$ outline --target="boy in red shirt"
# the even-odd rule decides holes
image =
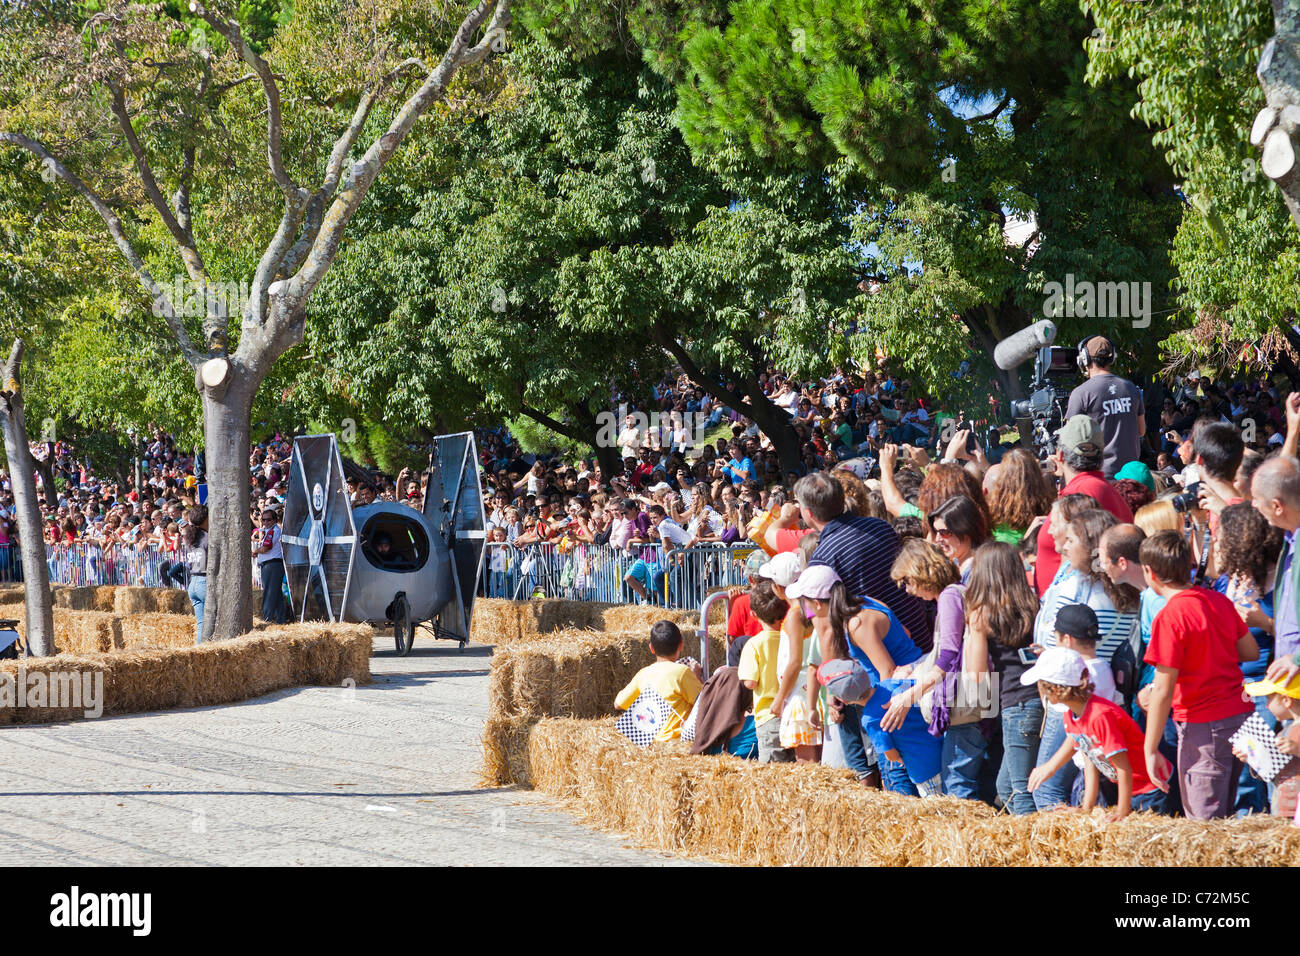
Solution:
[[[1067,738],[1050,761],[1034,769],[1028,780],[1028,789],[1032,792],[1067,764],[1076,749],[1085,755],[1085,792],[1080,808],[1086,814],[1096,805],[1102,775],[1117,786],[1118,794],[1115,810],[1107,817],[1112,821],[1121,819],[1134,809],[1166,813],[1166,794],[1151,778],[1143,758],[1143,735],[1135,720],[1120,706],[1094,693],[1086,662],[1078,652],[1064,647],[1053,647],[1045,650],[1034,665],[1021,675],[1021,684],[1038,683],[1040,692],[1049,705],[1064,710],[1064,721]],[[1168,762],[1164,760],[1163,775],[1168,776]]]
[[[1254,709],[1244,692],[1240,662],[1258,659],[1258,646],[1231,601],[1219,593],[1191,585],[1192,555],[1186,540],[1175,531],[1161,531],[1143,540],[1139,555],[1147,585],[1167,602],[1155,617],[1145,661],[1156,669],[1148,704],[1145,749],[1148,771],[1156,777],[1155,764],[1164,761],[1157,751],[1171,709],[1177,730],[1177,761],[1184,813],[1194,819],[1225,818],[1232,812],[1240,764],[1232,752],[1231,737]]]

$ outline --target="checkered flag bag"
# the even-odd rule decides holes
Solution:
[[[1279,751],[1276,745],[1274,733],[1258,712],[1253,712],[1230,739],[1233,745],[1246,754],[1248,764],[1262,779],[1272,781],[1293,758]]]
[[[639,746],[649,746],[666,725],[673,712],[669,704],[654,689],[642,690],[630,708],[619,717],[616,723],[616,729]]]

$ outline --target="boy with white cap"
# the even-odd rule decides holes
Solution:
[[[1028,788],[1031,792],[1070,762],[1076,748],[1086,756],[1084,799],[1079,809],[1088,814],[1095,807],[1102,775],[1117,785],[1118,792],[1116,808],[1107,818],[1112,821],[1122,819],[1132,810],[1150,810],[1160,813],[1166,812],[1166,793],[1149,777],[1144,754],[1144,736],[1134,720],[1123,708],[1095,693],[1084,658],[1076,651],[1059,646],[1046,649],[1034,665],[1021,675],[1022,684],[1038,683],[1039,691],[1050,706],[1063,711],[1067,739],[1050,761],[1034,769],[1029,778]],[[1172,769],[1165,760],[1162,767],[1166,777]]]

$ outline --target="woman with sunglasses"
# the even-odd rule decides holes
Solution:
[[[961,583],[968,583],[975,551],[988,538],[988,527],[982,510],[970,499],[964,496],[952,496],[927,516],[930,538],[958,568]]]

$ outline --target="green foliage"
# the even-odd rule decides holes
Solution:
[[[557,454],[564,460],[590,459],[593,455],[593,449],[589,444],[577,441],[561,435],[525,416],[519,416],[506,420],[505,424],[511,435],[525,453],[536,454]]]
[[[1254,71],[1263,47],[1273,31],[1273,12],[1268,0],[1189,0],[1183,3],[1141,4],[1115,0],[1083,0],[1083,7],[1097,20],[1097,36],[1089,41],[1088,79],[1103,84],[1122,74],[1139,80],[1131,112],[1149,126],[1151,139],[1181,178],[1191,204],[1182,218],[1171,252],[1178,283],[1177,304],[1184,310],[1182,326],[1194,321],[1219,337],[1237,342],[1276,342],[1297,317],[1295,286],[1300,241],[1276,185],[1258,170],[1258,152],[1247,141],[1252,118],[1265,102]],[[1205,367],[1232,369],[1242,353],[1234,348],[1214,348],[1200,333],[1174,335],[1164,345],[1175,356],[1183,353]],[[1254,354],[1255,365],[1273,356]]]

